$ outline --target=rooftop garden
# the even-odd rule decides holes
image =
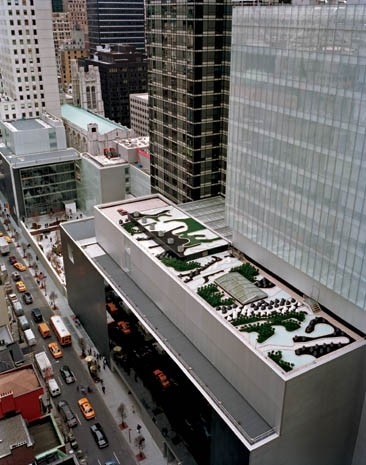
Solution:
[[[292,311],[288,310],[284,313],[278,312],[276,311],[269,313],[254,315],[241,315],[230,323],[237,327],[240,326],[240,331],[249,332],[258,332],[257,342],[261,343],[265,341],[275,333],[273,326],[280,325],[284,327],[288,331],[294,331],[300,328],[301,324],[304,320],[307,312],[301,311]]]
[[[198,288],[197,293],[201,297],[213,307],[217,307],[223,305],[232,305],[235,301],[231,298],[226,298],[223,292],[219,290],[219,289],[216,285],[212,283]]]

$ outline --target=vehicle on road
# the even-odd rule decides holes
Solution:
[[[13,242],[12,238],[10,236],[6,235],[3,236],[3,237],[6,241],[8,244]]]
[[[24,331],[30,328],[30,324],[26,316],[24,315],[22,315],[18,317],[18,326]]]
[[[10,252],[10,248],[8,243],[5,239],[4,237],[0,237],[0,253],[3,255],[5,255],[9,253]]]
[[[38,323],[43,321],[43,317],[40,309],[38,308],[34,308],[31,310],[31,314],[34,321]]]
[[[60,388],[57,383],[57,381],[53,378],[48,378],[47,381],[48,390],[51,396],[54,397],[55,397],[61,394],[61,392]]]
[[[63,355],[61,350],[57,342],[52,342],[48,344],[48,347],[52,356],[56,359],[61,358]]]
[[[64,366],[60,367],[60,373],[66,384],[70,384],[74,382],[75,382],[75,378],[71,370],[68,365],[62,365]]]
[[[131,334],[131,330],[129,322],[125,321],[118,321],[117,323],[117,327],[120,329],[123,334],[127,335]]]
[[[51,332],[47,324],[43,322],[42,322],[38,324],[38,329],[40,333],[43,338],[46,338],[51,336]]]
[[[36,354],[35,355],[35,360],[38,368],[43,378],[46,379],[52,376],[53,376],[53,368],[51,363],[46,353],[44,351]]]
[[[27,270],[27,267],[23,264],[19,262],[15,262],[14,264],[13,262],[13,266],[19,271],[23,271]]]
[[[66,400],[60,400],[57,404],[57,408],[66,424],[70,427],[74,427],[77,426],[78,422],[76,417]]]
[[[10,264],[13,265],[18,261],[16,257],[14,256],[9,256],[9,260],[8,258]]]
[[[32,294],[28,291],[27,291],[22,294],[22,298],[25,304],[31,304],[33,303],[33,299]]]
[[[27,289],[23,281],[17,281],[16,283],[16,287],[19,293],[20,292],[26,292],[27,290]]]
[[[15,271],[11,273],[11,278],[12,276],[13,281],[17,281],[21,280],[21,279],[20,275],[18,271]]]
[[[24,310],[22,304],[18,300],[14,302],[12,302],[12,304],[13,310],[15,315],[18,317],[24,315]]]
[[[95,418],[95,412],[92,406],[89,401],[86,397],[84,397],[80,399],[79,398],[78,403],[79,407],[84,417],[88,420]]]
[[[52,316],[51,315],[50,322],[51,328],[52,328],[60,344],[60,345],[64,346],[67,345],[71,345],[72,342],[71,335],[61,317],[56,315]]]
[[[108,446],[109,444],[108,440],[103,429],[101,425],[98,422],[91,426],[90,425],[90,429],[94,439],[99,448],[104,448]]]
[[[26,342],[30,347],[36,345],[37,343],[37,341],[33,332],[32,329],[27,329],[24,331],[24,335]]]
[[[18,298],[16,294],[12,293],[10,293],[11,294],[8,294],[9,301],[10,301],[12,305],[13,303],[18,301]]]
[[[170,382],[166,375],[159,369],[157,369],[153,371],[153,373],[155,377],[163,388],[167,388],[170,387]]]

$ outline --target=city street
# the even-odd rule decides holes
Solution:
[[[33,303],[28,305],[23,302],[21,294],[16,291],[15,282],[11,279],[11,274],[15,269],[9,262],[9,257],[14,256],[23,264],[22,249],[11,242],[9,255],[0,257],[1,262],[6,266],[13,291],[18,296],[18,300],[22,303],[26,316],[37,339],[37,344],[25,350],[35,353],[45,351],[53,366],[56,381],[61,389],[61,395],[51,399],[53,416],[59,417],[56,406],[60,399],[66,399],[78,421],[78,425],[73,430],[74,435],[87,460],[88,465],[102,465],[108,460],[114,459],[117,463],[127,465],[135,465],[136,461],[129,446],[124,439],[105,403],[100,392],[96,387],[87,369],[86,363],[80,358],[81,352],[78,342],[78,338],[74,328],[70,324],[68,328],[73,337],[73,343],[71,347],[62,347],[63,357],[56,360],[49,354],[48,343],[57,340],[52,332],[51,338],[43,339],[38,331],[37,324],[32,318],[31,310],[36,307],[41,310],[44,321],[48,322],[50,316],[54,314],[48,303],[44,289],[40,289],[30,269],[20,272],[21,278],[33,298]],[[96,418],[88,421],[83,416],[77,404],[77,400],[83,397],[80,388],[89,386],[93,392],[86,394],[96,412]],[[98,448],[89,429],[97,420],[102,425],[109,442],[109,446],[103,449]],[[73,383],[68,385],[63,381],[59,369],[64,364],[69,365],[77,380]],[[26,346],[22,330],[18,329],[16,323],[16,317],[14,316],[12,326],[15,339],[19,339],[23,350]],[[60,429],[63,433],[67,433],[68,429],[60,419]]]

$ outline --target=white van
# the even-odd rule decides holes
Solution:
[[[37,342],[34,334],[32,330],[33,329],[26,329],[24,332],[24,336],[26,341],[28,345],[28,346],[32,346],[36,345]]]
[[[17,301],[13,303],[13,308],[14,312],[17,317],[24,315],[24,310],[21,303],[18,301]]]
[[[28,320],[25,315],[21,315],[23,316],[18,317],[18,324],[23,331],[30,329],[30,325]]]
[[[51,378],[47,380],[48,389],[51,396],[54,397],[55,397],[61,394],[61,391],[55,379],[53,378]]]

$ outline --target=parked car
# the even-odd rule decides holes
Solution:
[[[159,369],[157,369],[153,371],[153,373],[155,377],[163,388],[167,388],[170,386],[170,382],[166,375]]]
[[[104,448],[108,446],[109,444],[108,440],[100,423],[95,423],[94,425],[90,426],[90,429],[94,439],[99,448]]]
[[[18,291],[19,292],[23,292],[27,291],[27,289],[23,281],[17,281],[16,283],[16,287]]]
[[[48,347],[52,356],[56,359],[61,358],[63,355],[61,350],[57,342],[52,342],[48,344]]]
[[[14,265],[14,263],[16,263],[18,261],[16,257],[14,256],[9,256],[9,260],[8,258],[10,264]]]
[[[68,365],[63,365],[60,369],[60,373],[66,384],[70,384],[74,382],[75,382],[75,378],[71,370]]]
[[[14,264],[13,262],[13,266],[18,270],[20,271],[24,271],[28,268],[25,265],[19,262],[15,262]]]
[[[78,404],[82,413],[87,420],[89,420],[95,418],[95,412],[92,406],[89,401],[86,397],[85,397],[78,400]]]
[[[34,321],[38,323],[43,321],[43,317],[40,309],[38,308],[34,308],[31,310],[31,314]]]
[[[28,320],[25,315],[22,315],[18,317],[18,324],[20,328],[24,331],[27,329],[30,329],[30,324]]]
[[[117,324],[117,326],[123,334],[127,335],[131,334],[131,330],[129,322],[125,321],[118,321]]]
[[[17,281],[21,280],[21,279],[20,275],[18,271],[15,271],[11,273],[11,278],[12,276],[13,281]]]
[[[77,419],[66,400],[60,400],[57,405],[57,408],[66,424],[70,427],[76,427],[78,423]]]
[[[33,303],[33,299],[32,294],[28,291],[27,291],[23,293],[22,298],[25,304],[29,304]]]

